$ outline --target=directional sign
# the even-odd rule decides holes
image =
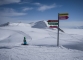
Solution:
[[[48,22],[49,25],[58,25],[58,23],[56,22]]]
[[[49,20],[46,22],[58,22],[58,20]]]
[[[59,16],[66,16],[70,14],[67,13],[59,13]]]
[[[50,26],[50,28],[57,28],[57,26]]]
[[[69,18],[68,16],[59,16],[60,21],[61,20],[65,20]]]

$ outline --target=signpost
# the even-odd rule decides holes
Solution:
[[[59,48],[59,20],[65,20],[69,18],[68,15],[68,13],[58,13],[58,20],[49,20],[47,21],[50,26],[50,28],[57,28],[58,29],[57,36],[57,45]],[[57,25],[57,26],[56,27],[56,25]]]

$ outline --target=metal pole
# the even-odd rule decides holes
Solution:
[[[57,37],[57,45],[59,48],[59,12],[58,14],[58,26],[57,30],[58,28]]]

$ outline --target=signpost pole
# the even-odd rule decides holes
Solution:
[[[58,25],[57,30],[58,28],[57,37],[57,45],[59,48],[59,12],[58,14]]]
[[[50,26],[51,24],[50,28],[57,28],[58,29],[57,32],[57,45],[59,48],[59,31],[60,27],[59,29],[59,20],[64,20],[65,18],[65,20],[69,18],[68,15],[68,13],[58,13],[58,20],[49,20],[47,21]],[[58,25],[58,26],[51,26],[53,25]]]

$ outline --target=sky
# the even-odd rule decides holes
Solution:
[[[25,22],[29,21],[27,22],[31,21],[35,21],[46,20],[46,21],[49,20],[57,20],[58,18],[58,13],[68,13],[69,19],[65,20],[61,20],[60,22],[68,22],[70,24],[72,22],[80,22],[79,24],[81,23],[82,25],[83,19],[83,0],[0,0],[0,24],[4,23],[5,22]]]

